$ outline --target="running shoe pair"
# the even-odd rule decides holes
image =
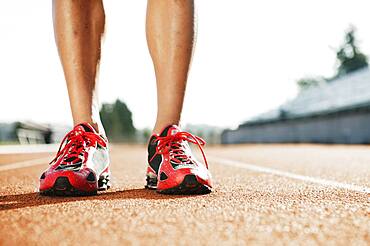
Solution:
[[[40,176],[40,193],[46,195],[96,195],[98,190],[106,190],[110,188],[110,163],[107,138],[97,133],[93,127],[87,123],[83,123],[76,126],[66,135],[61,144],[56,156],[51,162],[49,168]],[[160,135],[155,134],[151,136],[148,145],[148,160],[147,175],[146,179],[147,183],[145,187],[149,189],[154,189],[163,194],[205,194],[211,192],[211,175],[208,169],[208,164],[202,147],[206,142],[202,139],[187,132],[181,131],[179,127],[175,125],[170,125],[163,130]],[[198,146],[204,159],[204,163],[197,161],[193,155],[189,146],[189,142]]]

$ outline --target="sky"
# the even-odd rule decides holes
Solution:
[[[198,37],[187,89],[181,124],[205,124],[222,127],[234,127],[251,117],[274,108],[295,97],[298,91],[295,81],[304,76],[330,76],[334,74],[336,66],[335,51],[343,41],[345,31],[351,25],[356,26],[360,48],[365,54],[370,55],[370,22],[369,17],[370,1],[314,0],[306,1],[282,0],[278,1],[268,0],[253,1],[243,0],[197,0]],[[8,122],[18,120],[30,120],[46,123],[72,124],[65,81],[55,45],[52,22],[51,1],[14,0],[10,1],[0,0],[0,122]],[[134,125],[139,128],[152,127],[155,121],[156,107],[155,77],[145,38],[145,22],[146,0],[125,1],[105,0],[106,30],[99,79],[99,94],[101,102],[112,102],[119,98],[127,103],[133,114]]]

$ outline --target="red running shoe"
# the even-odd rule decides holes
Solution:
[[[148,145],[148,159],[149,165],[147,169],[147,183],[146,188],[151,189],[156,189],[158,193],[169,194],[203,194],[210,193],[212,188],[211,179],[211,175],[208,169],[207,161],[202,147],[205,143],[204,140],[187,132],[181,131],[180,128],[174,125],[170,125],[164,129],[160,135],[152,135]],[[201,151],[204,160],[204,164],[196,160],[191,151],[188,142],[190,142],[197,145]]]
[[[48,195],[90,195],[97,194],[97,190],[105,190],[110,188],[109,175],[110,177],[109,164],[109,158],[107,140],[96,132],[92,126],[87,123],[83,123],[78,125],[64,137],[56,156],[50,163],[50,167],[40,176],[40,185],[39,190],[41,194]]]

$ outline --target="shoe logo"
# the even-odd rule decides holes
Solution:
[[[55,170],[66,170],[79,171],[82,166],[82,162],[81,161],[73,164],[68,164],[64,163],[59,165]]]

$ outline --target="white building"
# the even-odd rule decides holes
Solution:
[[[227,130],[222,133],[222,143],[228,143],[293,142],[336,143],[346,143],[350,144],[359,143],[370,143],[370,70],[366,68],[312,88],[301,91],[296,98],[282,105],[278,108],[260,115],[242,124],[235,130]]]

